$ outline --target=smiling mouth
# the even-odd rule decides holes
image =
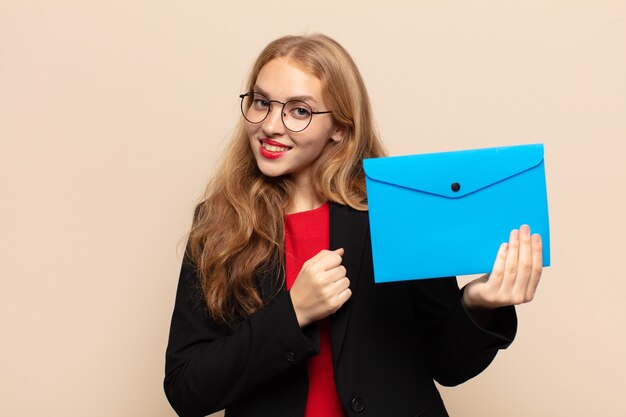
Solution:
[[[281,152],[285,152],[291,149],[291,147],[279,146],[272,144],[270,144],[263,140],[260,140],[261,145],[266,151],[271,152],[277,153]]]

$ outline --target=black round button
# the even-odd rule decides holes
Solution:
[[[363,399],[359,397],[354,397],[351,402],[351,406],[352,410],[356,413],[361,413],[364,409],[364,403]]]
[[[451,187],[452,191],[457,192],[460,190],[461,186],[458,182],[456,182],[451,185]]]
[[[295,355],[294,353],[290,351],[291,352],[287,352],[286,357],[287,361],[290,362],[294,362],[295,360]]]

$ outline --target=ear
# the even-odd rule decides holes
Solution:
[[[335,142],[338,143],[342,141],[346,135],[346,128],[341,126],[336,126],[333,131],[330,137],[330,140]]]

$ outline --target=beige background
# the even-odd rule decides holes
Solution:
[[[163,359],[184,237],[196,202],[238,115],[238,95],[252,60],[268,41],[283,34],[322,31],[336,38],[353,54],[368,84],[381,132],[392,154],[399,154],[539,142],[545,142],[551,218],[553,266],[546,271],[536,301],[519,309],[520,327],[517,341],[482,375],[459,387],[442,390],[452,416],[626,416],[626,308],[625,239],[626,65],[626,1],[449,1],[378,2],[349,0],[235,2],[128,0],[106,1],[0,0],[0,412],[2,416],[174,416],[162,392]]]

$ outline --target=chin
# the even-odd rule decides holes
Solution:
[[[283,169],[276,169],[279,167],[272,166],[268,166],[261,161],[260,163],[258,159],[257,160],[257,167],[259,170],[263,175],[268,177],[275,178],[282,176],[286,174]]]

